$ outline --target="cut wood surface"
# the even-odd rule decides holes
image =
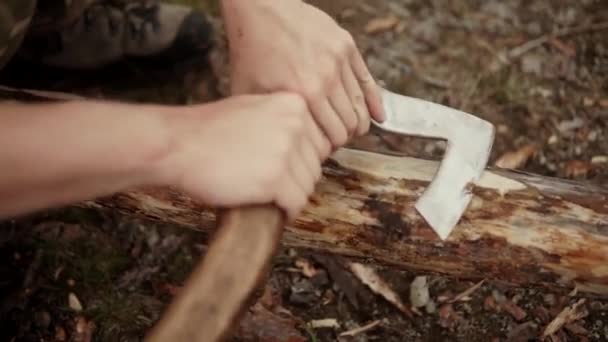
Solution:
[[[296,222],[286,227],[282,239],[283,246],[310,248],[328,253],[372,259],[379,263],[419,272],[432,272],[461,277],[491,279],[519,285],[538,285],[550,288],[571,289],[608,296],[608,189],[601,186],[511,171],[488,169],[473,189],[474,198],[460,222],[446,241],[441,241],[414,208],[414,203],[433,177],[439,162],[341,148],[324,166],[324,175],[310,204]],[[161,221],[199,230],[212,234],[216,225],[214,212],[172,189],[147,189],[124,193],[83,204],[89,207],[112,208],[128,215]]]

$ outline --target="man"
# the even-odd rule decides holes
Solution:
[[[139,186],[174,186],[209,206],[236,206],[245,204],[274,202],[286,211],[289,220],[293,220],[305,206],[321,173],[320,165],[330,154],[353,137],[368,132],[371,117],[382,122],[383,115],[379,91],[350,35],[323,12],[300,0],[220,0],[230,48],[232,96],[214,103],[184,106],[145,105],[95,101],[26,104],[0,103],[0,219],[105,195]],[[184,7],[130,0],[5,0],[0,3],[0,62],[3,67],[17,51],[25,57],[51,66],[76,69],[95,68],[125,58],[153,58],[172,49],[186,51],[205,41],[208,28],[202,15]]]

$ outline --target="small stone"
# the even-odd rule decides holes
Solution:
[[[436,312],[436,303],[432,300],[431,300],[426,304],[425,309],[428,314],[432,314]]]
[[[557,135],[551,135],[548,140],[547,142],[549,145],[553,145],[557,143],[559,139],[558,139]]]
[[[583,106],[588,107],[590,107],[594,105],[595,104],[595,100],[592,98],[586,96],[584,97],[583,98]]]
[[[509,127],[508,126],[503,124],[499,124],[497,127],[497,132],[501,134],[505,134],[509,131]]]
[[[73,310],[78,312],[83,310],[83,308],[81,303],[77,296],[73,293],[69,293],[68,297],[68,301],[69,307]]]
[[[412,282],[410,286],[410,302],[412,306],[417,308],[422,307],[426,305],[430,299],[429,291],[428,287],[427,278],[426,276],[417,276]]]
[[[75,281],[74,280],[70,278],[71,279],[67,279],[67,281],[66,281],[68,285],[68,286],[73,287],[75,285]]]

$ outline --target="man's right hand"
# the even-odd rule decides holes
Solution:
[[[307,108],[306,102],[300,96],[289,93],[275,93],[271,95],[252,95],[234,96],[211,104],[189,107],[186,113],[170,113],[168,117],[174,137],[172,152],[161,164],[161,173],[165,178],[164,182],[175,186],[186,192],[195,199],[212,206],[227,207],[274,202],[286,212],[289,220],[293,220],[306,205],[321,175],[322,158],[319,151],[324,137]]]

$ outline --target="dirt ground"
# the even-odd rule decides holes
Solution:
[[[458,108],[487,119],[497,126],[497,136],[490,163],[545,175],[604,184],[608,179],[608,1],[565,1],[384,0],[315,1],[353,34],[375,77],[391,90]],[[66,208],[15,221],[0,222],[0,294],[0,337],[1,341],[138,341],[153,324],[205,249],[205,239],[198,233],[147,222],[134,221],[112,214]],[[427,294],[419,316],[410,319],[340,266],[342,259],[305,250],[283,249],[276,259],[265,291],[235,332],[234,341],[294,342],[299,341],[538,341],[548,324],[564,310],[583,299],[577,316],[545,340],[552,341],[608,341],[608,300],[587,297],[577,292],[554,293],[538,288],[519,288],[486,280],[461,301],[450,304],[444,299],[470,289],[482,279],[453,279],[434,274],[419,274],[370,264],[407,304],[413,287],[418,298]],[[0,75],[3,84],[78,92],[83,94],[145,102],[180,103],[209,101],[227,94],[226,53],[216,4],[210,1],[203,5],[213,17],[217,30],[217,44],[209,56],[212,66],[208,68],[205,59],[184,58],[171,65],[152,66],[124,65],[114,67],[117,71],[88,75],[48,74],[26,77],[10,71]],[[440,158],[445,146],[439,142],[371,135],[353,142],[352,146],[368,150],[385,149],[422,158]]]

